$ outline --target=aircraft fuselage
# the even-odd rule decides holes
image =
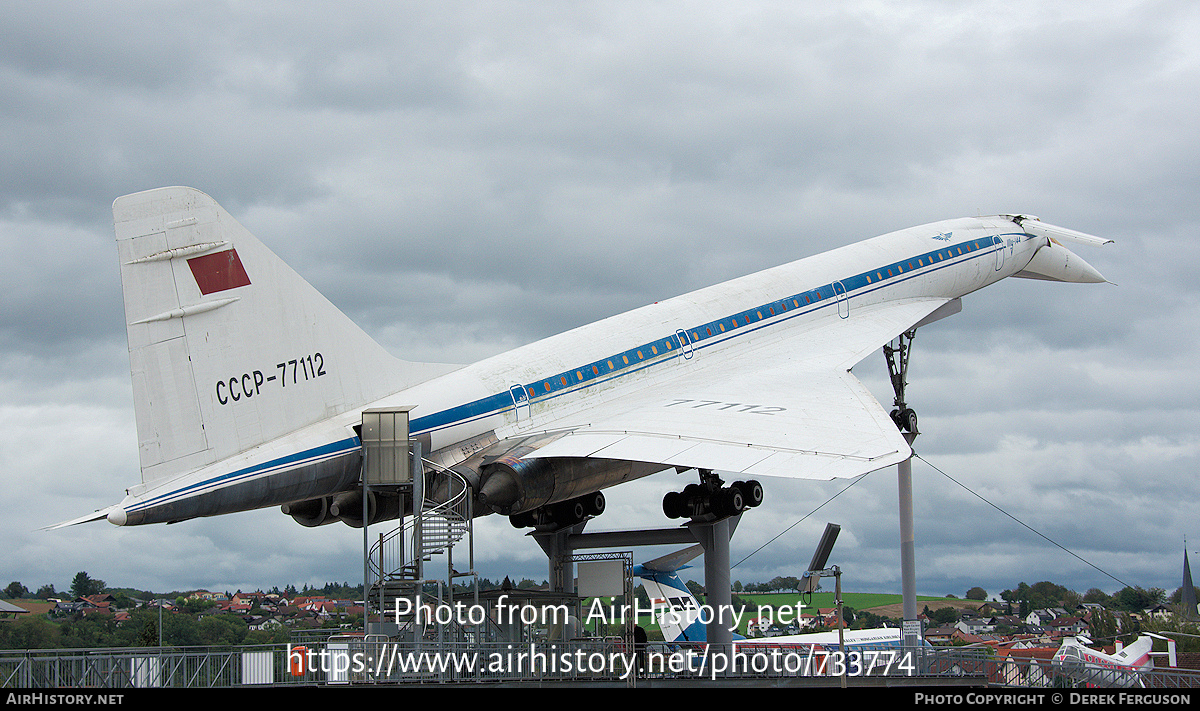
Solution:
[[[1096,282],[1098,274],[1057,242],[1053,254],[1068,254],[1036,274],[1022,273],[1051,241],[1030,233],[1010,217],[952,219],[898,231],[685,294],[562,333],[423,381],[178,476],[152,478],[128,490],[125,500],[108,511],[108,521],[120,525],[167,522],[334,496],[358,486],[362,447],[355,429],[365,408],[411,407],[410,433],[422,443],[429,466],[459,470],[478,489],[487,486],[486,460],[511,454],[510,459],[532,469],[529,481],[491,487],[508,497],[490,508],[510,515],[667,469],[661,462],[599,458],[585,463],[568,458],[537,460],[536,443],[555,439],[554,423],[569,415],[621,400],[652,384],[660,385],[702,370],[711,378],[720,379],[723,364],[751,357],[765,345],[802,338],[817,325],[852,319],[882,305],[910,300],[953,300],[1012,275]],[[324,376],[325,360],[318,350],[315,361],[302,357],[275,370],[246,363],[213,380],[202,406],[233,413],[271,395],[288,408],[287,397],[302,390],[305,380]],[[684,398],[662,406],[768,415],[774,407],[769,391],[754,402],[694,401]],[[848,351],[843,371],[856,364]]]

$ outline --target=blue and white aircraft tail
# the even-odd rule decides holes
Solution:
[[[636,566],[633,573],[640,578],[650,600],[656,622],[659,626],[665,642],[677,644],[699,644],[706,642],[706,626],[703,620],[712,613],[706,612],[677,573],[686,568],[685,564],[703,552],[702,546],[696,545]],[[749,638],[734,632],[735,647],[756,647],[814,645],[824,648],[836,647],[839,643],[839,632],[833,631],[762,638]],[[864,630],[843,630],[841,639],[847,647],[898,647],[902,644],[900,628],[880,628]]]
[[[366,408],[410,409],[409,435],[422,442],[428,480],[452,469],[475,491],[475,512],[508,514],[516,525],[563,524],[603,509],[601,490],[660,471],[690,469],[753,481],[759,476],[825,480],[854,477],[904,461],[912,452],[900,430],[911,419],[891,416],[849,370],[900,335],[960,311],[962,297],[1010,276],[1068,282],[1102,282],[1105,278],[1062,244],[1098,245],[1106,241],[1020,215],[962,218],[901,230],[635,309],[467,366],[406,362],[387,353],[208,196],[192,188],[166,187],[117,198],[112,207],[123,288],[141,473],[122,501],[60,525],[105,519],[117,525],[159,524],[277,505],[305,525],[384,519],[401,513],[385,505],[339,505],[361,495],[361,421]],[[736,488],[712,486],[669,515],[707,509],[730,516],[745,506]]]
[[[704,642],[706,638],[705,624],[701,619],[701,609],[696,599],[677,572],[690,566],[685,564],[704,552],[702,547],[697,545],[635,566],[633,573],[640,578],[650,600],[655,619],[666,642]]]

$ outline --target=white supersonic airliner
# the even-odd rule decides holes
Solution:
[[[361,527],[364,508],[375,518],[395,518],[400,512],[386,505],[336,507],[339,497],[361,497],[361,414],[366,408],[410,407],[410,432],[425,454],[427,478],[452,468],[475,490],[477,512],[510,515],[515,525],[566,521],[603,510],[602,489],[668,469],[699,471],[702,482],[667,496],[666,515],[732,514],[762,497],[753,476],[819,479],[853,477],[903,461],[912,453],[901,429],[915,429],[915,417],[905,407],[889,413],[849,371],[866,356],[922,325],[960,311],[960,297],[1010,276],[1073,282],[1104,282],[1104,277],[1062,243],[1105,244],[1106,240],[1016,215],[956,219],[894,232],[626,312],[466,366],[401,361],[386,352],[204,193],[185,187],[167,187],[120,197],[113,206],[125,306],[142,479],[119,503],[61,525],[106,519],[116,525],[158,524],[278,505],[309,527],[339,520]],[[723,488],[720,476],[750,479]]]

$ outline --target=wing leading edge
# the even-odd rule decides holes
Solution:
[[[755,344],[736,354],[715,354],[676,377],[649,386],[635,393],[577,415],[543,424],[546,431],[569,430],[567,434],[525,457],[530,458],[581,457],[657,463],[669,467],[705,469],[742,475],[824,480],[854,477],[903,461],[912,455],[910,447],[883,407],[849,370],[869,354],[949,303],[948,299],[916,299],[864,307],[847,320],[834,315],[814,325],[799,338],[781,339]]]

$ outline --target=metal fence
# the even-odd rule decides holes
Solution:
[[[272,648],[235,650],[187,649],[91,649],[13,652],[0,652],[0,686],[23,688],[92,688],[115,689],[171,687],[178,688],[217,688],[244,685],[262,676],[264,667],[273,672],[276,653]]]

